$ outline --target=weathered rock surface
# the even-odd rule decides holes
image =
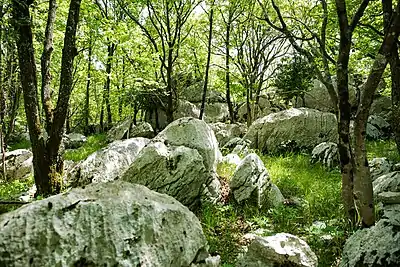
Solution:
[[[269,115],[255,121],[250,127],[244,138],[250,140],[252,148],[260,149],[263,153],[270,152],[278,152],[282,150],[305,148],[306,149],[312,149],[317,145],[323,142],[337,142],[338,138],[336,118],[334,114],[321,112],[316,110],[303,108],[294,108]]]
[[[336,143],[330,142],[323,142],[315,147],[312,152],[312,157],[311,162],[314,163],[319,162],[323,165],[329,168],[331,168],[335,167],[339,164],[339,160],[338,147]]]
[[[204,116],[204,120],[209,123],[222,122],[226,122],[229,118],[229,112],[228,105],[225,103],[206,103],[205,106]],[[201,105],[201,103],[197,103],[197,107],[200,111]]]
[[[280,266],[303,267],[316,267],[318,264],[316,255],[312,251],[306,242],[293,235],[284,233],[280,233],[273,236],[263,237],[256,236],[248,248],[248,250],[243,257],[238,260],[236,267],[271,267]]]
[[[84,145],[87,141],[86,135],[85,137],[84,135],[77,133],[71,133],[67,135],[66,135],[64,139],[64,144],[66,149],[76,149]]]
[[[372,104],[371,107],[370,114],[374,115],[378,115],[384,118],[384,119],[388,119],[388,115],[390,114],[391,110],[391,104],[392,106],[391,98],[386,96],[381,96],[379,97],[374,99]]]
[[[213,131],[204,121],[193,118],[189,118],[185,117],[177,120],[168,125],[164,130],[157,135],[153,140],[163,142],[169,146],[185,146],[197,150],[203,158],[204,165],[207,171],[214,172],[216,171],[216,167],[221,156],[221,152],[219,150],[217,141]]]
[[[370,162],[369,160],[369,165],[371,176],[372,181],[376,180],[377,178],[381,176],[389,173],[392,171],[393,165],[387,158],[373,158]]]
[[[144,138],[133,138],[131,139],[115,141],[104,148],[92,154],[85,160],[76,165],[67,175],[66,179],[71,186],[81,186],[93,183],[105,182],[114,180],[121,176],[125,170],[127,170],[138,154],[149,142],[149,140]]]
[[[132,118],[128,118],[123,121],[119,123],[110,129],[107,134],[107,138],[108,142],[112,142],[118,140],[122,140],[127,134],[131,126],[132,122]]]
[[[245,135],[247,131],[247,127],[243,124],[228,124],[219,122],[217,123],[208,124],[212,129],[214,132],[220,147],[222,147],[228,143],[229,141],[234,139],[239,138],[239,139]]]
[[[252,153],[245,157],[236,169],[231,180],[229,185],[235,199],[238,203],[247,202],[259,207],[266,205],[267,206],[276,206],[282,203],[283,197],[278,188],[269,181],[269,175],[261,159],[256,154]]]
[[[390,124],[381,117],[376,115],[370,115],[368,119],[366,133],[367,138],[374,140],[380,140],[388,138],[390,135]]]
[[[377,222],[376,225],[368,229],[359,230],[346,241],[343,252],[340,267],[354,267],[363,266],[367,267],[390,266],[400,266],[400,204],[385,207],[382,219]]]
[[[122,177],[123,180],[133,183],[141,184],[160,193],[164,193],[174,197],[183,204],[189,207],[195,207],[199,202],[202,194],[203,186],[212,183],[212,177],[205,167],[203,158],[196,149],[192,149],[184,146],[167,146],[161,142],[156,142],[150,144],[144,148]]]
[[[238,166],[241,162],[242,160],[237,154],[231,153],[223,157],[222,158],[221,162],[229,164]]]
[[[148,138],[150,139],[154,137],[154,131],[150,123],[146,122],[140,122],[136,124],[137,125],[132,124],[129,131],[129,135],[128,138],[134,138],[139,137]]]
[[[400,172],[396,171],[397,172],[392,172],[381,176],[376,179],[373,183],[373,188],[374,194],[379,194],[383,192],[400,192]]]
[[[187,208],[171,197],[151,191],[143,186],[117,181],[113,182],[89,185],[84,189],[74,189],[69,192],[29,204],[17,210],[0,216],[0,266],[38,266],[42,267],[65,266],[136,266],[149,267],[156,266],[163,267],[188,266],[204,262],[208,258],[207,245],[199,220]]]
[[[32,161],[33,159],[33,155],[31,151],[23,149],[18,149],[10,152],[6,152],[5,157],[6,173],[6,177],[8,181],[19,180],[27,178],[33,171],[33,165]],[[2,156],[0,158],[0,165],[3,166]],[[2,171],[0,177],[0,179],[2,175]]]

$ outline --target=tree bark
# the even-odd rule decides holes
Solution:
[[[49,6],[48,15],[45,33],[44,47],[41,59],[41,67],[42,83],[41,98],[44,112],[45,116],[45,127],[47,132],[50,132],[51,125],[53,117],[53,110],[51,98],[51,81],[52,77],[50,71],[51,60],[51,56],[53,51],[53,42],[54,22],[55,24],[57,5],[56,0],[49,0]]]
[[[107,121],[108,127],[111,127],[112,123],[112,116],[110,100],[110,88],[111,82],[112,62],[116,46],[114,43],[109,43],[107,49],[108,53],[107,57],[106,70],[106,79],[104,87],[103,96],[103,103],[105,104],[107,113]],[[102,129],[104,129],[104,107],[102,106],[101,114],[100,119],[100,124],[102,125]]]
[[[172,83],[173,67],[173,46],[169,45],[168,54],[167,67],[166,71],[167,79],[167,109],[166,107],[167,122],[170,123],[174,121],[173,114],[174,109],[173,104],[173,87]]]
[[[209,17],[209,27],[208,46],[208,51],[206,67],[205,73],[205,77],[203,89],[202,102],[200,110],[200,114],[199,119],[202,120],[204,115],[206,100],[207,90],[209,77],[209,73],[211,57],[212,43],[213,23],[214,12],[214,8],[212,5]]]
[[[36,69],[32,33],[32,23],[29,9],[30,1],[13,0],[13,6],[14,26],[18,36],[17,41],[21,81],[23,90],[25,110],[29,131],[30,139],[32,144],[34,175],[37,188],[37,195],[48,195],[60,192],[62,185],[62,178],[63,162],[60,151],[64,125],[68,108],[70,95],[72,89],[73,61],[76,54],[75,39],[79,15],[81,0],[71,0],[65,34],[61,69],[60,86],[58,100],[53,119],[49,133],[49,137],[45,139],[40,122],[39,103],[37,93],[37,86]]]
[[[5,141],[4,135],[5,129],[6,103],[6,99],[5,92],[3,84],[3,59],[2,55],[3,31],[2,25],[3,13],[3,4],[1,4],[0,7],[0,149],[2,157],[2,174],[3,180],[7,180],[6,174],[5,155],[5,144],[4,139]]]
[[[233,105],[231,100],[230,83],[230,41],[231,23],[229,20],[226,26],[225,55],[225,66],[226,70],[225,75],[226,91],[226,95],[227,103],[231,121],[233,123],[235,122],[235,118],[234,114]]]
[[[85,133],[88,134],[89,132],[90,109],[90,92],[91,74],[92,54],[92,41],[91,36],[89,42],[88,58],[87,77],[86,91],[85,104]]]

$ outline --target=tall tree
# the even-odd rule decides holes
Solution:
[[[12,0],[13,8],[14,26],[17,33],[17,43],[21,80],[23,91],[25,110],[32,146],[34,173],[35,181],[37,188],[37,194],[47,195],[60,192],[62,185],[63,158],[62,157],[61,145],[65,122],[68,110],[70,96],[72,91],[73,79],[73,64],[77,51],[75,44],[76,35],[79,18],[81,0],[71,0],[69,10],[64,39],[64,46],[62,54],[62,58],[60,80],[60,85],[57,104],[54,110],[52,110],[52,121],[43,129],[40,120],[39,103],[37,93],[37,75],[34,52],[32,29],[32,20],[29,8],[32,3],[32,0]],[[51,15],[51,5],[49,11],[49,18]],[[43,133],[45,129],[47,136]]]

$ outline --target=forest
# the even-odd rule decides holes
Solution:
[[[340,0],[62,0],[1,0],[0,6],[0,266],[252,266],[400,266],[400,1]]]

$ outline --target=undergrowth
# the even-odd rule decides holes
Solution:
[[[107,145],[106,135],[104,134],[95,134],[97,135],[90,136],[87,138],[87,142],[81,147],[77,149],[67,150],[66,151],[64,157],[65,160],[71,160],[76,162],[85,159],[91,154],[99,150]]]
[[[16,198],[24,192],[25,192],[34,184],[34,180],[32,175],[28,179],[21,181],[16,180],[11,182],[6,182],[0,183],[0,201],[9,201],[16,200]],[[14,210],[19,207],[21,206],[19,205],[12,205],[6,204],[8,205],[0,205],[0,214],[8,212]]]
[[[396,144],[393,140],[388,140],[384,141],[367,141],[366,144],[368,159],[370,160],[373,158],[385,157],[394,162],[400,162],[400,154],[399,154],[397,149]]]

